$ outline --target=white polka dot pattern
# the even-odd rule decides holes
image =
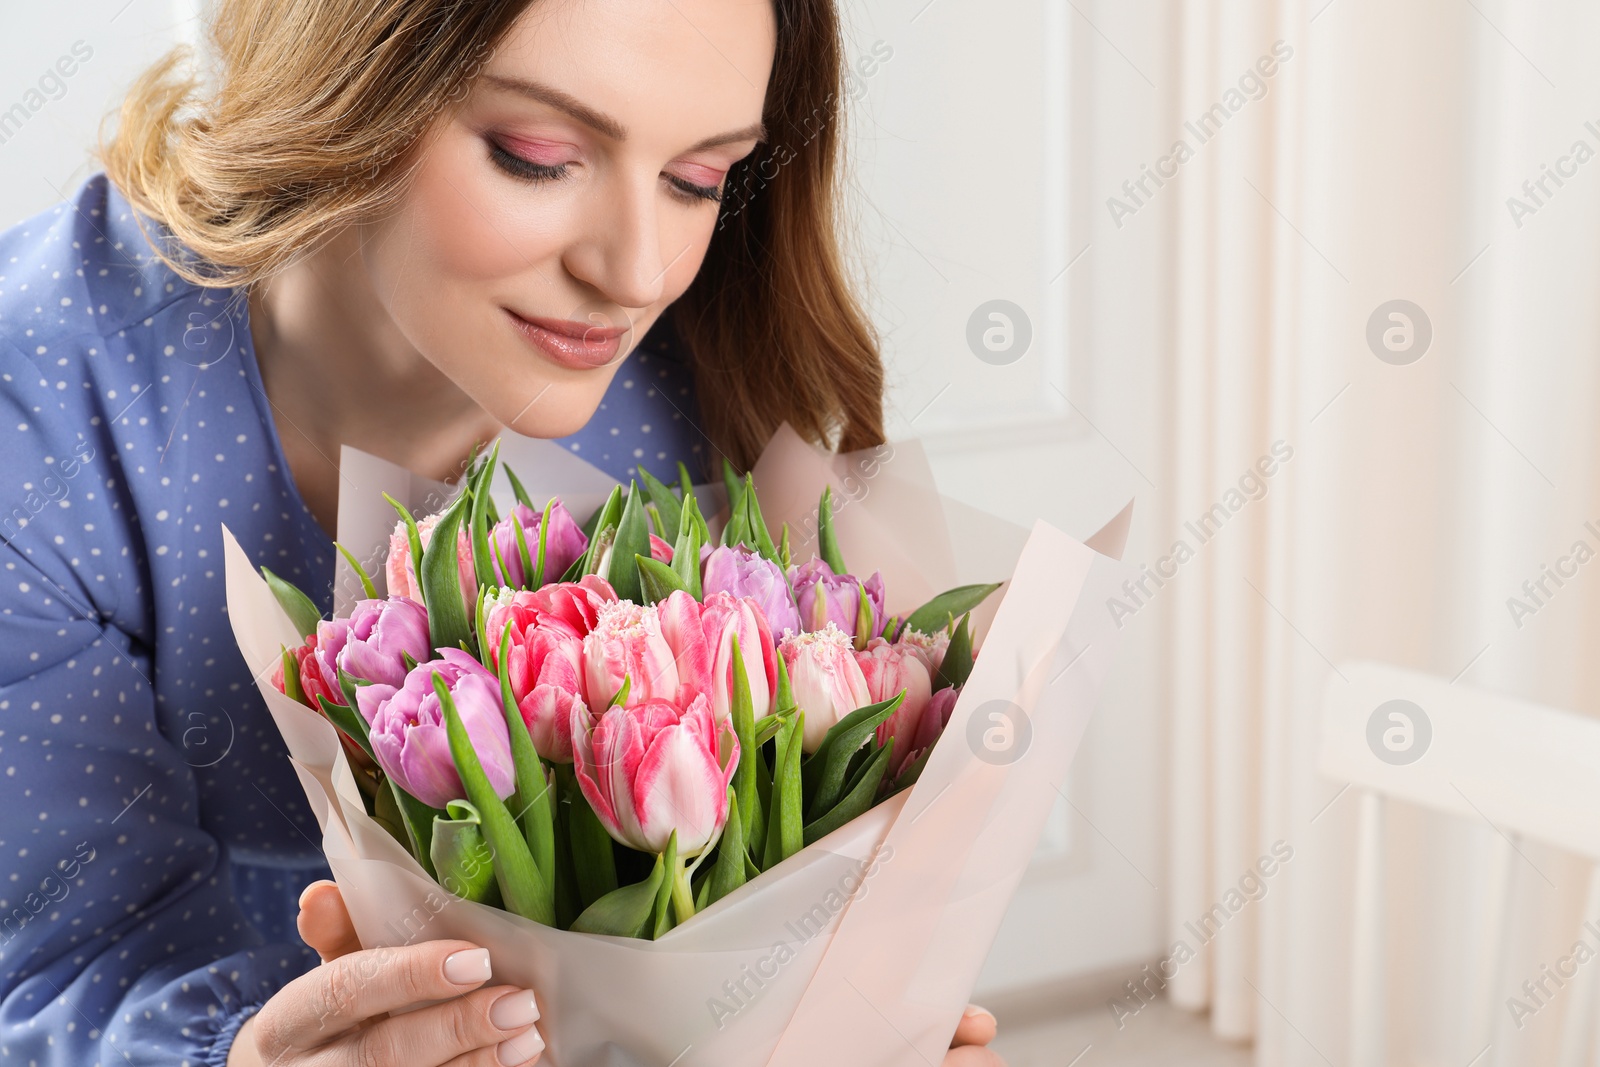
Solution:
[[[126,200],[97,173],[61,204],[0,233],[0,420],[6,440],[0,495],[0,858],[0,1062],[34,1064],[223,1064],[237,1028],[279,987],[317,963],[294,930],[297,896],[308,880],[326,876],[315,819],[233,639],[226,615],[220,528],[225,521],[249,556],[300,585],[328,613],[334,551],[290,480],[250,342],[243,292],[192,287],[150,254]],[[690,375],[682,353],[649,337],[621,366],[594,420],[561,443],[623,480],[638,463],[670,479],[680,458],[704,478]]]

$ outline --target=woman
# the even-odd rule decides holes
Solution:
[[[869,325],[846,287],[833,237],[841,59],[830,1],[478,0],[221,0],[210,34],[219,63],[213,89],[183,74],[178,49],[133,86],[96,173],[66,202],[0,234],[0,402],[9,421],[0,603],[0,756],[8,800],[0,831],[12,876],[0,901],[0,1047],[9,1063],[498,1065],[536,1061],[540,1048],[532,992],[487,982],[487,953],[459,940],[362,951],[334,886],[306,884],[326,872],[297,780],[247,674],[225,617],[219,530],[225,521],[251,556],[313,592],[327,614],[338,491],[337,451],[344,442],[446,481],[501,427],[560,441],[621,479],[641,462],[667,472],[681,459],[706,478],[725,455],[743,470],[782,419],[819,442],[848,451],[881,442],[882,371]],[[961,1025],[948,1064],[992,1064],[993,1017],[976,1010]]]

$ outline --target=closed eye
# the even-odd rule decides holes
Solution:
[[[553,165],[536,163],[511,153],[495,142],[489,141],[490,156],[496,166],[513,177],[530,182],[545,182],[561,180],[570,174],[570,164]],[[679,198],[689,203],[720,202],[722,198],[722,190],[715,186],[700,185],[672,175],[662,175]]]

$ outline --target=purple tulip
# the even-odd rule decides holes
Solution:
[[[471,655],[459,648],[440,649],[439,658],[419,664],[406,675],[401,688],[379,682],[356,689],[358,708],[371,726],[370,739],[377,762],[408,793],[432,807],[443,808],[450,801],[466,797],[450,751],[443,711],[431,680],[435,671],[443,678],[491,786],[503,800],[511,795],[516,785],[499,681]]]
[[[719,546],[703,556],[702,601],[717,592],[727,592],[737,597],[748,597],[754,600],[766,618],[774,641],[781,639],[785,632],[802,632],[801,618],[782,571],[776,564],[755,552],[738,546]]]
[[[536,565],[542,513],[518,502],[490,531],[491,558],[502,585],[520,588],[533,577],[524,573],[516,535],[516,526],[522,526],[531,564]],[[546,562],[543,576],[545,584],[555,583],[588,547],[588,539],[579,525],[558,499],[551,509],[550,529],[546,541]],[[505,564],[504,572],[495,558],[496,549]]]
[[[880,634],[884,624],[884,588],[880,572],[875,571],[863,584],[853,575],[835,575],[827,563],[819,557],[815,557],[794,570],[792,576],[799,617],[807,631],[821,630],[829,620],[846,635],[864,645],[865,640]],[[869,634],[857,634],[858,596],[863,586],[867,596],[871,622]]]
[[[344,699],[338,678],[338,670],[342,669],[357,679],[399,686],[407,675],[403,653],[418,661],[430,656],[431,648],[426,610],[422,604],[405,596],[359,600],[348,618],[319,621],[317,628],[315,658],[318,672],[334,703],[343,704]]]

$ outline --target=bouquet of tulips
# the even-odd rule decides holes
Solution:
[[[818,1061],[911,1067],[940,1060],[1049,814],[1109,667],[1119,632],[1104,606],[1130,574],[1119,558],[1129,511],[1081,543],[1042,520],[1025,529],[940,494],[917,441],[832,455],[781,425],[751,471],[696,485],[681,467],[673,487],[642,471],[627,487],[553,443],[506,434],[453,485],[432,482],[350,447],[342,450],[339,531],[332,620],[224,533],[229,617],[323,833],[322,844],[364,948],[459,937],[490,949],[494,980],[535,990],[550,1067],[813,1067]]]
[[[451,893],[545,924],[590,933],[656,938],[916,780],[975,662],[969,615],[1000,583],[961,586],[942,592],[904,617],[886,617],[881,573],[862,581],[848,570],[832,527],[831,486],[823,489],[816,514],[818,552],[802,563],[793,562],[787,522],[775,541],[748,473],[741,481],[723,460],[729,516],[714,540],[685,468],[675,489],[641,468],[625,493],[620,486],[580,525],[555,495],[537,509],[513,471],[503,467],[518,499],[501,517],[489,491],[498,464],[499,444],[472,464],[453,503],[419,522],[401,502],[383,569],[390,595],[383,597],[345,546],[366,594],[345,617],[322,620],[305,593],[261,568],[304,643],[283,649],[273,685],[329,719],[352,762],[367,812]]]

